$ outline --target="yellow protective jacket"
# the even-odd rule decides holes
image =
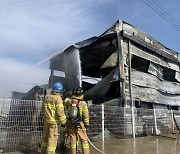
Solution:
[[[66,122],[66,117],[64,112],[64,108],[63,101],[60,95],[60,94],[53,92],[51,92],[51,94],[46,95],[45,98],[43,105],[43,117],[46,122],[53,124],[63,124],[63,126]]]
[[[81,99],[83,99],[83,95],[76,97],[74,95],[73,100],[74,98],[78,99],[79,103],[78,104],[79,112],[80,112],[79,114],[82,118],[82,120],[84,124],[84,125],[88,126],[89,124],[89,113],[87,103],[83,100]],[[68,98],[67,97],[64,101],[64,105],[67,107],[68,113],[70,113],[72,104],[72,99]]]

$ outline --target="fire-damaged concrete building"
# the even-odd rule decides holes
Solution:
[[[50,64],[51,74],[49,80],[50,88],[53,83],[59,81],[63,83],[66,91],[68,91],[77,86],[82,86],[85,92],[85,100],[92,100],[92,103],[97,104],[106,103],[104,104],[115,105],[126,107],[131,106],[132,102],[133,102],[136,108],[162,108],[179,109],[180,103],[180,54],[166,47],[144,32],[137,28],[123,21],[119,20],[109,28],[101,35],[97,37],[93,37],[70,46],[66,49],[50,59]],[[64,76],[56,76],[54,72],[61,71]]]

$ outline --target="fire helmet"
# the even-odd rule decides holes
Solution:
[[[73,95],[75,96],[79,96],[83,94],[83,90],[82,87],[77,87],[79,88],[74,88],[72,92]]]
[[[55,82],[52,88],[53,93],[54,92],[61,93],[63,90],[63,86],[60,82],[56,82],[56,84]]]

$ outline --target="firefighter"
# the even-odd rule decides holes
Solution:
[[[89,125],[89,113],[87,104],[83,99],[84,95],[83,94],[83,89],[80,87],[73,89],[73,95],[70,100],[70,98],[65,99],[64,103],[67,107],[68,113],[68,118],[65,131],[65,139],[67,136],[67,134],[70,138],[70,154],[76,154],[78,145],[77,140],[78,142],[78,138],[80,139],[83,151],[83,154],[89,154],[89,147],[88,140],[87,136],[86,129]]]
[[[63,87],[61,83],[59,82],[57,82],[53,85],[51,93],[46,95],[45,98],[43,105],[43,111],[44,125],[44,129],[41,147],[41,154],[55,154],[58,138],[58,128],[60,125],[63,126],[66,124],[66,117],[64,111],[63,100],[62,102],[61,94],[63,90]]]

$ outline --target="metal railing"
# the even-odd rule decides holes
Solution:
[[[175,111],[163,109],[149,109],[135,108],[132,116],[132,108],[124,108],[116,106],[93,105],[89,105],[90,123],[90,127],[88,130],[88,136],[92,141],[96,141],[100,140],[102,141],[120,138],[125,135],[133,136],[133,132],[135,132],[135,135],[159,135],[173,133],[176,129],[176,125],[174,119],[173,114],[180,115],[180,111]],[[20,100],[6,99],[0,99],[0,149],[3,149],[5,151],[12,151],[26,149],[34,149],[38,148],[41,141],[42,134],[43,130],[43,122],[41,109],[42,103],[41,101]],[[135,127],[133,127],[132,122],[133,117],[135,122]]]

